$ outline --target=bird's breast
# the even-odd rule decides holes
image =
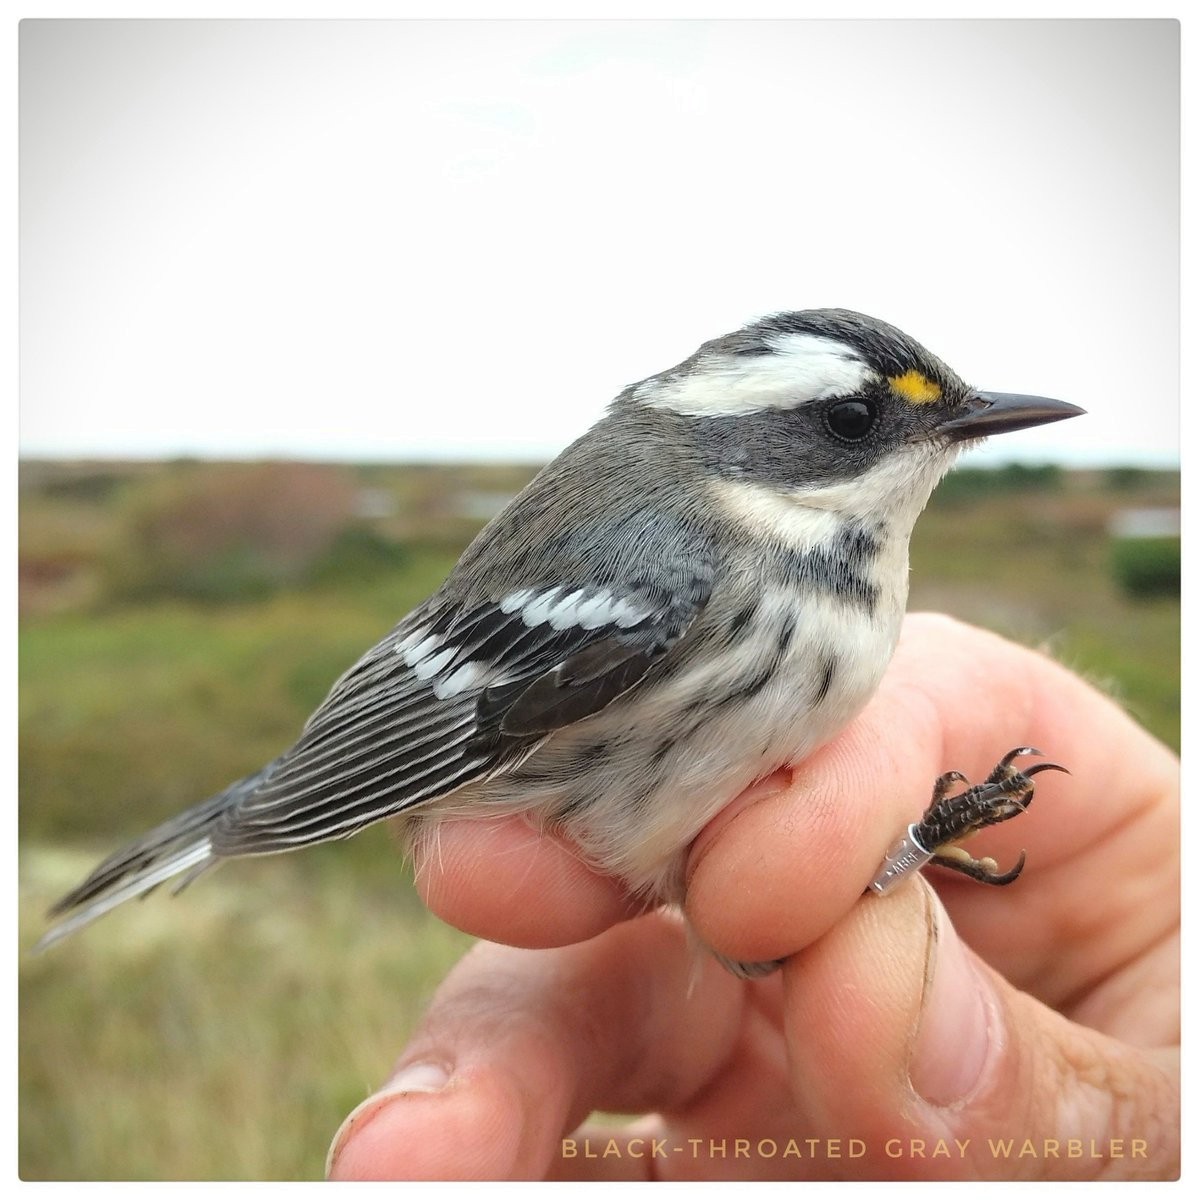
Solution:
[[[798,762],[836,734],[859,711],[876,688],[896,643],[898,618],[838,597],[777,587],[710,610],[690,652],[657,671],[606,710],[554,734],[513,773],[489,784],[489,793],[497,802],[536,810],[560,826],[598,868],[621,878],[634,890],[667,899],[679,899],[685,849],[708,821],[743,789],[779,767]]]

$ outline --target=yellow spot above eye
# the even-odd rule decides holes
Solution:
[[[912,369],[899,376],[890,377],[888,381],[893,391],[910,403],[920,405],[936,402],[941,396],[941,389],[939,385],[916,370]]]

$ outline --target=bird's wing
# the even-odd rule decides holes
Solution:
[[[699,561],[684,571],[674,564],[669,589],[646,582],[621,591],[610,585],[568,583],[521,588],[482,603],[458,604],[436,597],[417,610],[342,678],[310,720],[297,744],[279,760],[267,779],[221,818],[211,839],[216,855],[264,853],[347,836],[366,825],[511,767],[554,730],[593,715],[638,683],[653,663],[682,637],[711,595],[713,576],[709,563]]]

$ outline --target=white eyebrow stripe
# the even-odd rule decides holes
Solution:
[[[637,386],[633,396],[645,404],[693,416],[735,415],[771,408],[789,408],[837,396],[858,394],[868,382],[879,378],[853,348],[834,339],[812,334],[797,333],[772,335],[773,354],[722,357],[703,362],[681,377],[654,377]]]

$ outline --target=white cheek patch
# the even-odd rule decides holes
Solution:
[[[753,481],[720,479],[710,481],[717,503],[723,511],[758,534],[767,533],[781,543],[803,550],[826,544],[842,530],[845,519],[883,523],[905,542],[935,486],[950,467],[958,450],[931,445],[910,447],[904,453],[894,452],[861,474],[838,483],[785,490]]]
[[[650,379],[639,385],[634,394],[642,403],[692,416],[737,415],[770,408],[789,408],[838,396],[855,395],[878,376],[851,347],[832,338],[798,333],[772,336],[773,353],[740,357],[721,357],[702,363],[685,376]]]
[[[764,484],[740,480],[716,479],[711,484],[718,506],[740,524],[752,530],[755,536],[768,535],[776,542],[800,551],[806,551],[830,543],[843,528],[844,520],[838,512],[810,506],[805,493],[788,493]]]

